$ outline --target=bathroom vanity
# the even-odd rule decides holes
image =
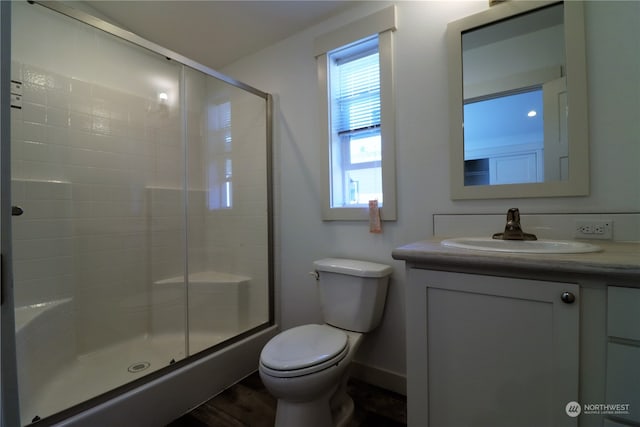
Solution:
[[[598,242],[604,251],[584,254],[513,254],[443,247],[438,240],[413,243],[393,250],[393,259],[406,261],[407,281],[407,397],[409,426],[614,426],[637,425],[640,421],[640,244],[626,243]]]

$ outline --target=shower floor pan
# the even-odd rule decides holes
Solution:
[[[94,352],[78,356],[71,362],[62,368],[46,383],[41,385],[28,396],[21,399],[21,415],[23,424],[29,424],[36,416],[43,418],[129,382],[170,364],[172,359],[179,360],[185,357],[184,334],[174,334],[144,335],[106,347]],[[236,334],[190,333],[190,343],[193,348],[206,348],[230,338]]]

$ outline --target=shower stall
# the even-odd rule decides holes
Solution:
[[[271,182],[271,96],[59,2],[29,3],[25,1],[3,5],[2,19],[6,24],[10,12],[10,56],[2,50],[3,81],[10,74],[9,95],[3,89],[2,152],[2,249],[3,253],[2,350],[2,417],[6,425],[112,425],[161,426],[257,368],[259,349],[274,332]],[[5,23],[2,38],[5,49],[8,33]]]

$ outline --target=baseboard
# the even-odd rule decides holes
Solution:
[[[362,364],[354,361],[351,367],[351,376],[365,382],[397,393],[406,396],[406,376],[401,374],[380,368]]]

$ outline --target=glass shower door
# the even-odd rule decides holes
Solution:
[[[37,5],[17,1],[13,5],[11,78],[22,93],[20,102],[12,106],[12,203],[25,212],[13,219],[13,239],[17,358],[22,424],[26,424],[123,385],[185,357],[186,304],[184,286],[166,283],[167,278],[186,276],[183,116],[180,83],[183,65]]]
[[[269,240],[267,158],[266,129],[267,103],[264,98],[190,68],[185,68],[187,128],[188,268],[188,337],[190,354],[194,354],[269,321]]]
[[[79,12],[69,13],[80,21],[46,8],[67,9],[65,5],[12,2],[12,90],[19,92],[11,105],[11,202],[23,212],[12,220],[12,239],[17,368],[21,423],[25,425],[71,408],[65,415],[80,411],[78,404],[99,396],[87,405],[105,401],[135,386],[159,384],[161,376],[149,373],[192,372],[198,369],[185,358],[195,354],[212,359],[216,350],[238,351],[227,345],[273,324],[270,187],[269,96],[176,54],[169,59],[165,49],[120,31],[105,32],[83,23]]]

